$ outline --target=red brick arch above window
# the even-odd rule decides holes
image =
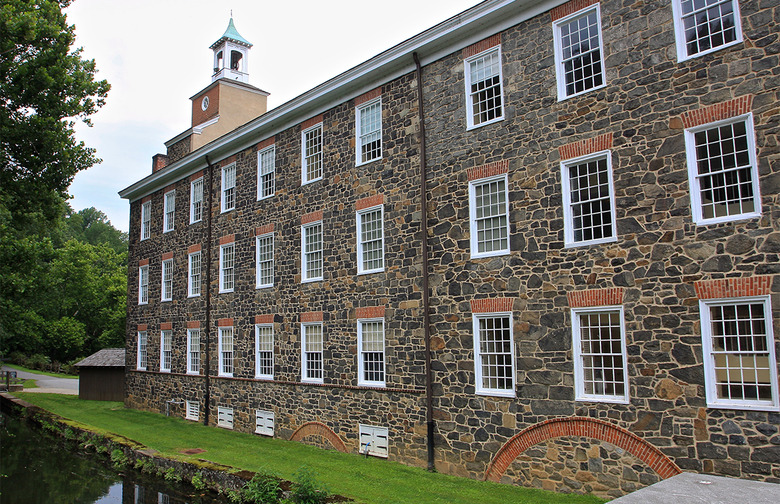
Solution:
[[[570,436],[584,436],[607,442],[625,450],[644,462],[663,479],[682,473],[679,467],[658,449],[647,441],[628,431],[605,421],[583,417],[570,417],[568,418],[557,418],[538,423],[525,429],[508,440],[499,450],[488,466],[485,476],[485,480],[498,482],[512,462],[528,448],[549,439]]]
[[[715,104],[686,112],[681,115],[681,120],[684,128],[690,128],[746,114],[752,110],[753,95],[747,95],[724,102]]]
[[[591,154],[606,150],[612,148],[613,142],[613,133],[607,133],[596,137],[567,144],[559,147],[559,153],[561,161]]]
[[[467,176],[469,181],[477,180],[497,175],[508,173],[509,165],[508,160],[504,160],[467,169]]]
[[[331,443],[334,448],[339,451],[345,453],[348,451],[345,444],[337,434],[325,424],[318,422],[309,422],[302,425],[294,432],[290,438],[291,441],[300,441],[309,436],[319,436]]]
[[[698,299],[714,299],[744,297],[761,296],[770,295],[773,276],[753,276],[745,278],[733,278],[697,281],[693,283]]]
[[[553,22],[587,7],[599,3],[599,0],[572,0],[551,10],[551,19]]]
[[[472,313],[489,313],[508,312],[512,311],[512,307],[514,302],[514,298],[506,297],[502,298],[491,298],[487,299],[471,300],[470,304]]]
[[[567,293],[568,303],[571,308],[579,308],[601,306],[608,306],[621,305],[623,302],[624,292],[624,288],[618,288],[592,289],[576,291]]]
[[[478,54],[491,48],[501,44],[501,34],[499,33],[491,36],[463,49],[461,58],[466,59]]]
[[[385,306],[375,306],[373,307],[362,307],[356,308],[356,319],[380,318],[384,318],[385,314]]]

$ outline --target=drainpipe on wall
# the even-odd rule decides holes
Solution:
[[[205,252],[205,262],[206,266],[205,277],[205,308],[206,312],[205,321],[205,342],[206,346],[205,365],[205,389],[204,400],[205,404],[204,419],[204,425],[208,426],[210,414],[210,332],[211,298],[210,294],[211,280],[211,259],[212,225],[212,203],[213,167],[209,160],[208,156],[205,157],[208,169],[206,177],[208,181],[208,187],[206,191],[207,197],[207,202],[205,206],[206,212],[206,220],[207,232]]]
[[[433,418],[433,399],[430,336],[430,319],[429,315],[430,305],[429,301],[427,219],[427,195],[426,150],[423,102],[422,71],[418,55],[415,51],[413,57],[416,68],[416,74],[418,98],[418,108],[420,128],[420,182],[421,204],[421,238],[422,266],[423,273],[422,282],[424,341],[425,343],[425,366],[427,442],[427,471],[435,471],[434,454],[434,440],[435,424]]]

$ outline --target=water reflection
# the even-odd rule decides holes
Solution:
[[[182,485],[175,485],[162,479],[130,471],[116,472],[105,462],[105,458],[94,455],[89,456],[79,452],[74,442],[70,449],[62,441],[32,428],[15,418],[0,413],[0,504],[211,504],[225,504],[210,495],[188,495],[189,488]]]

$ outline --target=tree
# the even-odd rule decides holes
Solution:
[[[93,207],[88,208],[75,212],[68,206],[68,216],[64,221],[63,235],[65,239],[72,239],[93,245],[106,244],[118,253],[126,252],[128,248],[128,235],[114,227],[103,212]]]
[[[78,119],[90,124],[90,117],[102,106],[110,86],[105,80],[95,81],[95,62],[81,59],[81,49],[70,50],[75,38],[74,25],[68,25],[62,11],[72,0],[1,0],[0,5],[0,203],[9,208],[15,217],[40,214],[49,221],[56,218],[61,200],[67,198],[66,191],[76,173],[98,162],[93,150],[75,138],[74,121]]]

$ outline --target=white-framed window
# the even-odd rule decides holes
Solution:
[[[256,237],[256,288],[265,288],[274,286],[274,238],[273,233],[267,233]]]
[[[259,200],[273,196],[275,193],[275,145],[272,145],[259,151],[257,155],[258,161],[258,190],[257,199]]]
[[[202,260],[201,252],[197,251],[189,254],[188,257],[188,297],[195,297],[200,296],[202,283],[201,270],[201,258]]]
[[[771,301],[769,296],[707,300],[699,300],[704,360],[705,384],[708,407],[747,410],[779,411],[777,366],[775,351],[775,342],[771,312]]]
[[[383,205],[373,207],[361,210],[357,212],[357,233],[358,239],[357,250],[358,274],[378,272],[384,270],[384,244],[383,221]]]
[[[476,393],[482,395],[515,397],[515,378],[514,345],[511,313],[480,313],[473,316],[473,328],[474,338]]]
[[[139,331],[137,335],[137,370],[147,370],[147,331]]]
[[[323,149],[322,122],[303,131],[302,132],[302,184],[306,184],[313,181],[323,178]]]
[[[169,232],[174,230],[175,210],[175,190],[171,190],[164,194],[164,209],[163,228],[163,232]]]
[[[503,104],[501,50],[499,45],[469,58],[464,61],[467,109],[467,125],[469,129],[498,121],[504,118]]]
[[[503,174],[498,176],[471,181],[469,185],[470,209],[470,240],[472,257],[484,257],[502,255],[510,253],[509,236],[509,209],[507,185],[507,175]]]
[[[232,163],[223,167],[221,171],[221,212],[225,212],[235,209],[236,197],[235,191],[236,189],[236,163]]]
[[[218,335],[219,355],[219,376],[233,377],[234,369],[234,331],[233,327],[220,327]]]
[[[144,265],[139,267],[139,287],[138,304],[143,305],[148,303],[149,279],[149,265]]]
[[[275,412],[257,409],[256,412],[256,426],[255,433],[266,436],[273,437],[274,435],[274,413]]]
[[[616,226],[615,203],[613,185],[611,155],[610,150],[561,162],[562,175],[561,173],[564,213],[564,230],[565,244],[568,247],[617,241]]]
[[[187,374],[200,374],[200,337],[201,333],[199,328],[192,328],[187,330]]]
[[[388,458],[389,436],[389,432],[387,427],[374,426],[359,424],[359,434],[360,444],[359,453],[361,454],[374,456],[384,458]]]
[[[172,330],[161,330],[160,357],[160,372],[171,372],[172,348]]]
[[[678,61],[682,61],[709,53],[742,42],[742,34],[738,0],[672,0]]]
[[[255,324],[255,331],[256,366],[255,373],[255,377],[261,379],[267,379],[272,380],[274,377],[274,331],[273,324]]]
[[[201,222],[203,215],[203,203],[204,181],[204,177],[200,177],[191,182],[190,193],[190,223]]]
[[[233,408],[227,407],[218,406],[217,411],[217,426],[228,429],[233,429]]]
[[[358,347],[359,351],[358,360],[358,385],[366,386],[385,387],[385,352],[384,319],[360,319],[358,322]]]
[[[323,383],[324,379],[323,336],[323,327],[322,323],[304,323],[301,328],[302,334],[302,382]]]
[[[151,226],[151,201],[146,201],[141,204],[141,228],[140,239],[143,240],[150,238]]]
[[[703,225],[757,217],[761,215],[761,201],[759,189],[755,139],[752,114],[741,116],[684,130],[685,136],[693,219],[695,223]]]
[[[234,243],[228,243],[220,246],[220,268],[219,289],[220,293],[233,292],[234,288],[235,258],[235,248]]]
[[[553,22],[558,96],[559,101],[606,85],[603,56],[600,11],[600,6],[598,3]]]
[[[323,279],[323,228],[322,221],[317,221],[302,226],[302,282],[318,281]]]
[[[362,104],[356,108],[356,164],[359,165],[382,158],[382,108],[381,97]]]
[[[162,260],[161,279],[161,301],[172,301],[173,283],[173,269],[174,265],[172,257],[171,259]]]
[[[186,401],[185,420],[198,421],[199,419],[199,403],[196,401]]]
[[[622,403],[629,403],[628,388],[627,361],[623,306],[606,306],[602,307],[572,308],[573,355],[574,361],[575,399],[579,401],[588,401]]]

